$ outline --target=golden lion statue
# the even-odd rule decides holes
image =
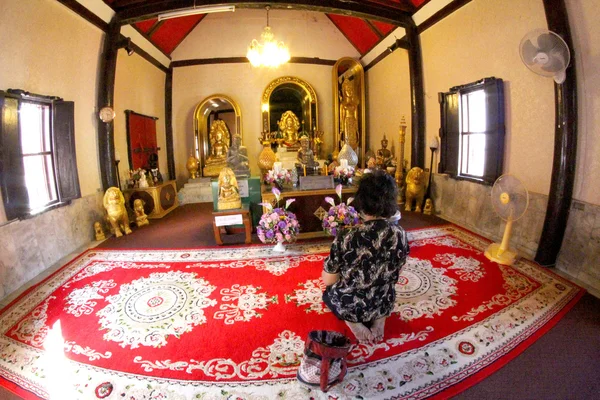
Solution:
[[[107,219],[114,231],[116,237],[122,237],[122,231],[126,234],[130,234],[132,232],[129,226],[129,219],[127,211],[124,204],[125,204],[124,198],[122,192],[116,187],[110,187],[105,193],[103,200],[103,204],[107,214]]]
[[[413,199],[416,202],[415,207],[415,212],[421,212],[421,209],[423,202],[426,189],[425,186],[426,185],[425,178],[426,176],[424,170],[418,167],[414,167],[407,173],[406,182],[406,191],[405,195],[406,199],[405,204],[405,211],[411,211]]]

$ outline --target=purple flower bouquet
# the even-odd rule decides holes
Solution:
[[[331,236],[336,236],[338,231],[343,228],[357,225],[359,222],[359,214],[353,207],[349,205],[353,200],[353,198],[349,198],[347,204],[341,201],[342,197],[342,185],[336,185],[336,192],[340,200],[340,204],[336,205],[334,199],[326,196],[325,201],[331,205],[327,214],[323,217],[322,224],[323,229]]]
[[[268,203],[259,203],[268,210],[262,215],[257,228],[257,234],[262,243],[276,243],[280,244],[284,242],[294,242],[299,232],[299,224],[296,215],[286,209],[296,200],[294,199],[288,199],[284,208],[273,208],[272,204]],[[280,192],[276,187],[271,190],[274,193],[278,206],[279,202]]]

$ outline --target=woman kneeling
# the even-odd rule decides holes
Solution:
[[[329,255],[325,260],[322,278],[326,286],[323,296],[323,301],[335,315],[346,323],[359,341],[365,343],[383,341],[385,320],[393,310],[395,302],[395,285],[409,252],[408,239],[405,231],[395,223],[398,210],[397,201],[398,190],[393,177],[378,169],[371,173],[365,174],[360,181],[353,205],[360,213],[363,223],[353,228],[341,230],[333,241]]]

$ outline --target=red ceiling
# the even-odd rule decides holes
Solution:
[[[135,28],[139,31],[151,42],[164,53],[169,56],[185,38],[201,21],[205,17],[205,13],[158,22],[156,18],[140,22],[134,24]],[[327,14],[328,17],[340,31],[357,50],[363,56],[396,28],[394,25],[376,21],[372,21],[359,18],[334,14]],[[430,0],[360,0],[361,2],[374,4],[375,3],[395,7],[403,10],[410,9],[414,13]],[[144,3],[152,3],[152,0],[102,0],[116,11],[121,11],[130,6],[134,6]]]

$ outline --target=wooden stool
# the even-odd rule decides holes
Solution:
[[[218,211],[213,211],[213,226],[216,243],[219,245],[224,245],[221,238],[220,227],[243,224],[245,228],[245,243],[250,245],[251,241],[252,223],[249,210],[248,205],[243,205],[242,209],[237,209]]]

